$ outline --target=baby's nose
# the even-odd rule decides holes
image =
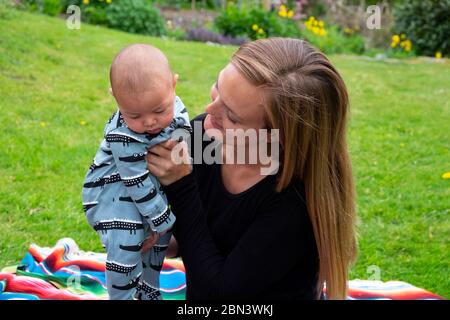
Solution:
[[[151,127],[155,125],[156,123],[156,118],[151,117],[147,117],[144,122],[144,125],[147,127]]]

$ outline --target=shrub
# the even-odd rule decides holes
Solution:
[[[392,57],[399,57],[397,58],[412,56],[414,55],[414,51],[412,49],[412,44],[411,40],[407,38],[405,34],[398,34],[400,35],[394,34],[391,38],[390,50],[388,51],[388,55]]]
[[[107,6],[111,5],[111,2],[98,1],[96,2],[93,1],[88,4],[82,6],[82,18],[84,15],[84,21],[85,21],[91,24],[102,25],[106,25],[109,23],[108,22],[106,14],[106,10]]]
[[[305,29],[302,33],[307,40],[316,47],[325,53],[329,54],[336,53],[350,53],[359,54],[363,53],[365,49],[364,40],[361,36],[349,33],[341,32],[340,28],[335,25],[327,26],[324,21],[317,20],[313,17],[311,17],[304,23]]]
[[[278,11],[265,11],[254,8],[250,11],[252,30],[248,35],[251,39],[257,39],[263,37],[271,37],[276,36],[297,38],[301,36],[300,30],[297,25],[296,21],[292,19],[293,17],[293,10],[287,10],[285,6],[282,5]],[[255,23],[259,28],[255,28]],[[261,30],[265,31],[261,35]]]
[[[112,0],[60,0],[65,10],[67,10],[67,7],[71,5],[76,5],[80,7],[81,11],[81,17],[82,21],[92,24],[101,25],[107,25],[106,12],[106,8],[112,4]]]
[[[450,55],[450,21],[449,17],[450,11],[450,0],[410,0],[398,5],[395,9],[395,30],[397,34],[405,34],[411,40],[414,51],[419,54],[434,56],[438,51],[445,55]]]
[[[51,16],[55,16],[61,13],[63,8],[60,2],[60,0],[43,0],[42,3],[43,4],[42,11],[43,13]]]
[[[71,5],[76,5],[80,6],[82,2],[82,0],[60,0],[61,4],[64,8],[64,9],[68,9],[66,8]]]
[[[144,0],[116,0],[106,9],[106,18],[110,27],[132,33],[144,34],[154,36],[161,36],[166,34],[165,22],[160,13],[159,10],[154,7],[149,3]]]
[[[280,16],[278,11],[265,11],[258,8],[253,8],[249,9],[244,6],[238,8],[231,3],[221,14],[217,16],[214,22],[217,29],[226,36],[238,37],[236,36],[246,36],[252,39],[264,38],[273,36],[292,37],[300,37],[300,31],[292,17],[292,15],[287,15]]]
[[[235,5],[231,4],[227,6],[226,10],[222,11],[214,20],[214,24],[223,35],[235,37],[239,35],[247,34],[249,26],[251,26],[250,17],[249,13],[246,8],[238,9]]]
[[[46,14],[51,16],[55,16],[62,12],[63,8],[63,6],[60,1],[61,0],[25,0],[21,4],[23,8],[30,11],[34,11]]]

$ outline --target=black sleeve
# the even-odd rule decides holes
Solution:
[[[192,173],[164,188],[177,220],[175,227],[175,232],[182,258],[191,281],[196,283],[196,299],[241,298],[251,298],[270,288],[273,284],[282,279],[287,271],[292,269],[304,255],[304,221],[303,217],[306,209],[303,203],[294,199],[291,193],[280,193],[267,201],[247,231],[240,240],[232,252],[227,257],[220,253],[212,238],[206,223],[206,217],[197,188],[197,181]]]

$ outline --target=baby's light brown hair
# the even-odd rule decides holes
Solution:
[[[151,90],[160,85],[165,81],[172,84],[173,75],[166,57],[159,49],[147,44],[132,44],[122,49],[115,57],[110,68],[110,80],[112,92],[114,96],[121,94],[133,94],[140,93]]]

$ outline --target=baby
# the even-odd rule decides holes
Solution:
[[[170,231],[175,221],[175,217],[168,206],[167,199],[157,179],[148,172],[145,158],[148,148],[172,138],[177,133],[191,131],[188,114],[182,102],[175,94],[177,76],[172,73],[167,59],[161,51],[149,45],[135,44],[122,49],[115,58],[110,69],[110,92],[114,97],[118,105],[118,109],[109,120],[104,130],[104,138],[87,173],[82,192],[83,205],[89,225],[96,230],[107,253],[106,270],[106,281],[110,299],[129,299],[160,300],[159,281],[160,272],[171,235]],[[144,239],[157,234],[161,236],[149,252],[141,253]]]

